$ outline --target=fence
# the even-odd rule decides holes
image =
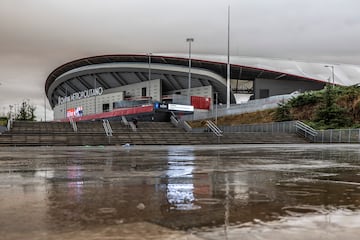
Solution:
[[[331,129],[329,130],[320,130],[315,138],[314,142],[321,143],[360,143],[360,129]]]
[[[296,121],[287,121],[285,122],[276,122],[261,124],[246,124],[231,126],[218,126],[222,131],[226,133],[227,132],[281,132],[292,133],[296,133]],[[193,128],[193,132],[202,132],[206,130],[205,126],[204,128]]]
[[[190,121],[197,120],[214,118],[219,117],[230,115],[235,115],[244,113],[260,111],[264,110],[271,109],[278,107],[278,104],[282,102],[286,102],[298,94],[293,92],[292,94],[273,96],[268,98],[262,99],[252,100],[241,104],[231,105],[230,108],[226,108],[226,105],[218,105],[213,107],[212,111],[208,112],[195,112],[191,115],[186,115],[182,117],[183,120]]]
[[[295,133],[300,135],[306,138],[311,142],[318,143],[360,143],[360,129],[340,129],[318,130],[313,130],[312,134],[305,134],[309,132],[307,131],[304,135],[304,131],[303,127],[306,125],[298,121],[288,121],[284,122],[277,122],[262,124],[245,124],[233,126],[218,126],[224,132],[270,132],[274,133],[278,132],[287,133]],[[191,132],[202,132],[206,131],[206,127],[201,128],[193,128]],[[302,126],[301,128],[298,126]]]

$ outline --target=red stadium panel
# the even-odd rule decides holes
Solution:
[[[197,96],[191,96],[191,105],[193,105],[195,109],[204,109],[209,110],[211,105],[211,98],[207,97]]]
[[[88,115],[79,117],[74,117],[73,120],[76,121],[82,121],[98,119],[103,119],[115,117],[120,116],[132,115],[142,113],[152,112],[153,110],[153,105],[149,105],[147,106],[135,107],[131,108],[119,109],[113,110],[115,111],[101,113]],[[60,121],[69,121],[69,119],[63,119]]]

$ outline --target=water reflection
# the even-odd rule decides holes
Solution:
[[[167,184],[167,200],[170,205],[172,210],[195,210],[201,207],[195,204],[194,203],[195,198],[194,193],[193,173],[195,156],[192,148],[188,148],[185,150],[179,147],[169,147],[168,152],[168,168],[166,172]]]
[[[82,179],[82,169],[80,166],[74,165],[76,166],[69,166],[67,169],[67,177],[69,180],[69,182],[67,184],[68,188],[68,192],[69,198],[73,198],[77,200],[75,201],[81,201],[82,192],[84,192],[82,190],[84,183]]]
[[[342,222],[339,228],[353,227],[347,219],[354,219],[360,208],[360,150],[355,146],[338,147],[318,145],[292,146],[281,147],[264,145],[241,146],[201,147],[133,147],[127,150],[121,147],[88,149],[39,149],[29,148],[15,152],[10,149],[0,152],[0,231],[27,232],[31,229],[45,229],[49,231],[73,231],[95,227],[119,225],[131,223],[148,222],[174,229],[182,229],[197,232],[218,232],[219,238],[204,235],[207,239],[234,238],[235,234],[247,228],[264,230],[279,227],[293,227],[299,224],[306,230],[313,228],[307,223],[322,222],[318,227],[324,229]],[[37,218],[31,222],[23,222],[30,217]]]

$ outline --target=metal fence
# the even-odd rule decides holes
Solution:
[[[329,130],[323,130],[317,131],[318,133],[314,140],[314,142],[321,143],[360,143],[360,129],[331,129]]]
[[[277,122],[262,124],[246,124],[231,126],[219,126],[219,129],[226,133],[227,132],[270,132],[274,133],[278,132],[285,133],[296,133],[306,138],[311,142],[318,143],[360,143],[360,129],[340,129],[318,130],[314,130],[313,134],[304,134],[304,130],[299,127],[299,121],[287,121],[285,122]],[[193,128],[191,132],[204,132],[208,128],[204,127],[202,128]]]
[[[286,102],[292,98],[298,95],[296,92],[291,94],[274,96],[268,98],[262,99],[251,100],[245,103],[239,104],[234,104],[229,107],[231,108],[226,108],[226,105],[217,105],[219,106],[214,105],[212,110],[208,112],[209,111],[203,112],[195,112],[191,115],[186,115],[181,118],[184,120],[189,121],[214,118],[231,115],[235,115],[244,113],[260,111],[270,109],[277,108],[279,103]]]
[[[230,126],[218,126],[222,131],[226,133],[227,132],[281,132],[292,133],[296,133],[296,121],[287,121],[285,122],[276,122],[261,124],[245,124]],[[206,131],[207,127],[202,127],[204,128],[193,128],[192,131],[195,132],[202,132]]]
[[[295,122],[297,121],[288,121],[286,122],[277,122],[261,124],[246,124],[234,126],[223,126],[219,128],[225,132],[278,132],[295,133],[296,131]]]

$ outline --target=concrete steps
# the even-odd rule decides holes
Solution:
[[[30,122],[15,122],[12,130],[0,136],[0,146],[38,146],[42,145],[49,146],[53,146],[60,145],[65,146],[88,145],[121,145],[125,144],[142,145],[194,145],[217,144],[238,144],[261,143],[278,143],[282,144],[295,143],[306,143],[306,141],[294,134],[278,133],[248,133],[224,133],[223,137],[218,137],[209,132],[199,133],[190,133],[186,132],[182,129],[174,127],[170,122],[139,122],[137,131],[135,132],[129,127],[124,125],[120,122],[110,122],[113,132],[113,137],[106,137],[102,122],[96,121],[94,122],[77,122],[78,132],[74,133],[69,123],[51,122],[52,123]]]

